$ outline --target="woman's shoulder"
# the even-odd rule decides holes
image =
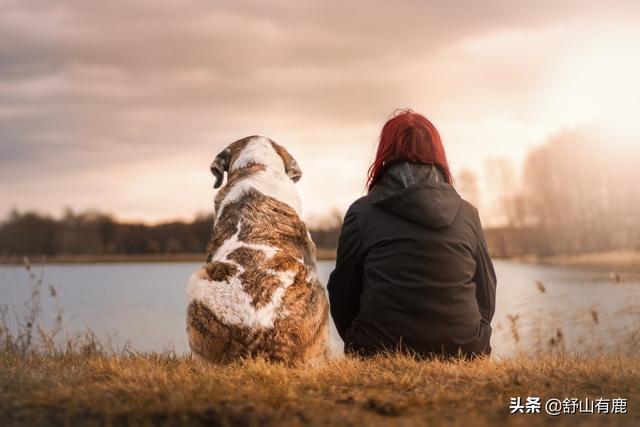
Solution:
[[[361,215],[369,210],[372,206],[370,199],[368,195],[365,195],[353,201],[347,210],[345,216],[356,216]]]
[[[463,199],[462,199],[460,208],[459,215],[463,221],[470,225],[470,227],[474,230],[475,234],[479,236],[482,232],[482,226],[478,209],[471,203]]]
[[[463,213],[472,217],[477,217],[479,216],[478,209],[471,203],[463,198],[461,201],[460,210]]]
[[[351,203],[349,209],[361,209],[371,204],[370,199],[368,194],[360,197]]]
[[[355,200],[348,208],[344,216],[343,225],[351,226],[350,225],[356,226],[356,228],[360,228],[359,224],[363,222],[368,215],[367,214],[370,210],[371,204],[367,195],[365,195]]]

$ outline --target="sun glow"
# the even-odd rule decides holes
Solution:
[[[552,121],[563,120],[565,126],[574,126],[590,123],[613,128],[625,133],[637,133],[639,125],[637,115],[640,108],[640,66],[640,33],[636,31],[614,31],[616,32],[595,35],[584,41],[566,60],[561,69],[558,77],[549,89],[545,102],[548,107],[547,113]]]

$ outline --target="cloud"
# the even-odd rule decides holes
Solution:
[[[308,2],[112,1],[108,2],[0,0],[0,197],[10,206],[56,210],[66,206],[109,208],[118,214],[151,218],[185,215],[211,206],[205,165],[223,145],[246,134],[263,133],[289,146],[307,168],[304,185],[305,203],[311,211],[327,210],[332,203],[341,207],[361,191],[361,179],[355,175],[365,169],[379,128],[393,108],[408,105],[429,113],[450,138],[455,160],[470,144],[461,142],[480,129],[491,128],[495,135],[513,135],[523,130],[514,124],[536,116],[526,101],[535,104],[537,90],[547,84],[550,66],[578,43],[581,31],[608,25],[637,25],[638,2],[619,2],[604,9],[598,1],[537,2],[534,6],[512,1],[464,2]],[[163,189],[174,188],[181,179],[192,196],[167,209]],[[332,165],[348,169],[340,183],[326,180],[326,169]],[[490,125],[506,115],[501,131]],[[137,196],[124,201],[125,187]],[[534,134],[544,134],[545,126],[533,127]]]

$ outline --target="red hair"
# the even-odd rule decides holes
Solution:
[[[387,121],[383,127],[381,132],[375,160],[368,170],[367,191],[371,190],[385,170],[393,164],[403,161],[414,163],[435,165],[443,175],[446,182],[450,185],[453,181],[442,143],[438,132],[434,125],[425,117],[409,109],[395,110],[392,118]]]

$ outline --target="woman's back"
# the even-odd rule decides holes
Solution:
[[[387,169],[368,195],[354,202],[346,216],[341,237],[336,268],[329,281],[332,311],[338,330],[342,330],[347,350],[367,354],[374,353],[384,348],[393,350],[399,347],[429,354],[484,353],[489,351],[490,320],[493,313],[494,290],[486,289],[485,282],[496,282],[492,266],[486,264],[487,256],[477,211],[468,203],[462,200],[453,187],[445,182],[435,166],[400,162]],[[359,297],[359,302],[347,296],[349,290]],[[357,305],[357,316],[353,318],[353,310]],[[352,284],[361,284],[360,290]]]
[[[331,313],[338,331],[345,342],[345,351],[369,355],[385,350],[410,350],[426,355],[476,355],[490,353],[491,320],[494,314],[496,279],[476,209],[461,199],[453,187],[451,174],[439,133],[427,118],[410,110],[401,110],[385,123],[382,129],[375,159],[368,172],[368,194],[351,205],[345,217],[338,246],[335,270],[331,274],[328,285]]]

